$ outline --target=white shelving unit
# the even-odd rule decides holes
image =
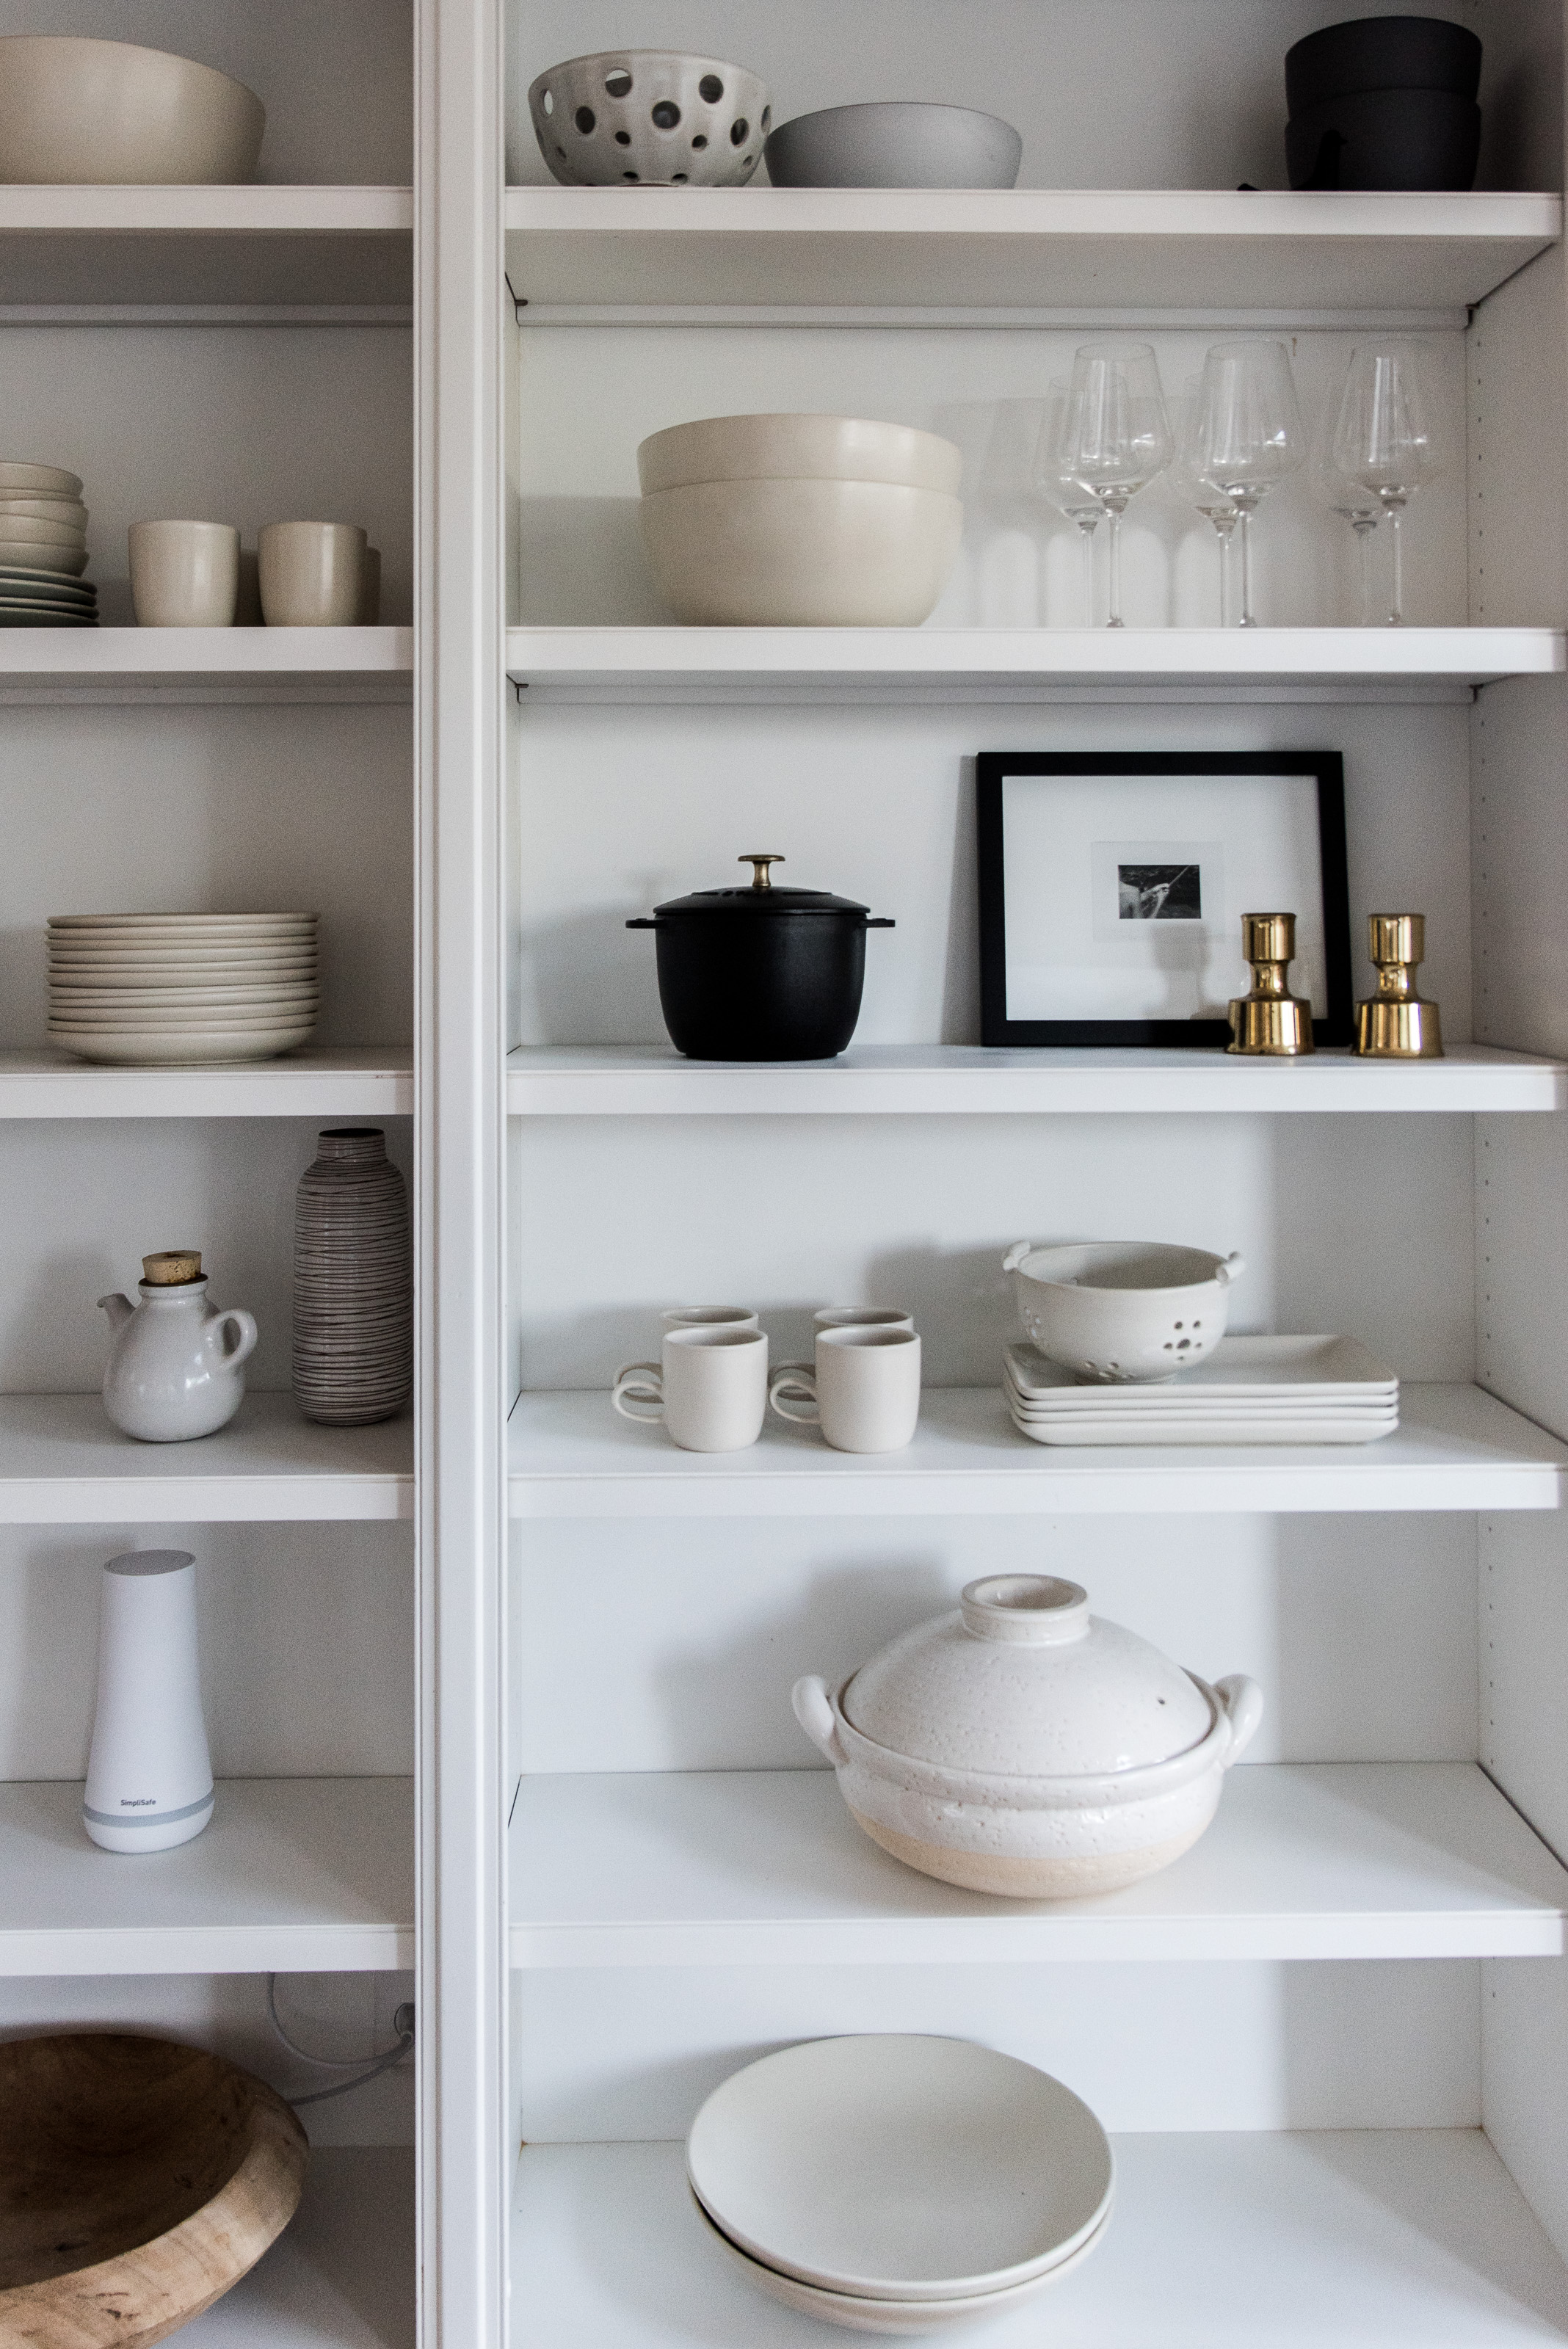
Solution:
[[[411,302],[412,191],[407,187],[295,186],[41,187],[11,185],[0,191],[0,304],[17,311],[78,307],[123,315],[148,308],[403,308]]]
[[[311,1047],[275,1061],[243,1067],[135,1070],[90,1064],[56,1049],[0,1051],[0,1119],[134,1119],[180,1117],[370,1118],[410,1115],[413,1106],[412,1053],[408,1049]]]
[[[1127,5],[1108,95],[1105,19],[1068,5],[848,16],[811,0],[768,27],[647,7],[612,36],[754,62],[779,119],[889,88],[1002,112],[1024,133],[1023,187],[1001,192],[549,186],[522,104],[534,75],[598,40],[560,0],[519,0],[509,19],[508,348],[504,1002],[507,1228],[508,1739],[513,2349],[679,2349],[823,2338],[753,2292],[706,2236],[684,2187],[680,2139],[703,2095],[762,2047],[857,2028],[959,2033],[1039,2061],[1087,2095],[1117,2141],[1118,2208],[1104,2251],[991,2337],[1090,2349],[1492,2349],[1568,2339],[1568,2181],[1556,2116],[1568,2091],[1568,1754],[1556,1695],[1567,1661],[1563,1298],[1568,1009],[1554,945],[1568,864],[1561,790],[1568,576],[1563,253],[1560,0],[1468,8],[1488,50],[1481,190],[1459,195],[1296,194],[1235,184],[1278,176],[1280,56],[1325,13]],[[1420,1066],[1240,1063],[1220,1054],[980,1049],[971,759],[981,749],[1198,750],[1340,749],[1345,758],[1353,940],[1386,905],[1424,908],[1449,1056]],[[795,1671],[845,1673],[980,1573],[1046,1567],[1205,1674],[1243,1663],[1265,1688],[1267,1730],[1193,1852],[1126,1894],[1063,1905],[986,1901],[915,1875],[868,1843],[788,1718]],[[1092,334],[1149,337],[1173,393],[1226,334],[1285,338],[1315,433],[1364,335],[1417,338],[1452,467],[1410,512],[1411,626],[1359,627],[1350,538],[1293,482],[1259,520],[1260,628],[1213,628],[1213,543],[1158,487],[1130,512],[1128,626],[1085,629],[1076,543],[1007,470],[1008,433]],[[998,1268],[1011,1240],[1101,1229],[1243,1249],[1249,1329],[1351,1330],[1400,1372],[1400,1432],[1369,1447],[1054,1451],[1019,1439],[989,1378],[1012,1308]],[[909,631],[673,626],[640,560],[634,450],[647,433],[702,414],[805,408],[901,419],[963,447],[964,548],[933,620]],[[665,898],[725,882],[753,843],[785,853],[790,880],[853,895],[898,925],[869,957],[859,1037],[833,1064],[694,1064],[660,1039],[653,954],[622,926]],[[774,1422],[744,1454],[689,1455],[609,1410],[616,1365],[657,1351],[660,1308],[733,1299],[757,1306],[779,1359],[803,1351],[815,1304],[858,1299],[915,1310],[930,1383],[907,1453],[857,1459]]]
[[[833,1452],[812,1433],[769,1423],[757,1445],[742,1454],[688,1454],[613,1413],[605,1392],[538,1392],[521,1395],[510,1419],[511,1508],[514,1518],[919,1516],[959,1514],[999,1516],[1298,1511],[1560,1509],[1568,1498],[1568,1447],[1476,1386],[1404,1386],[1399,1431],[1369,1445],[1059,1447],[1033,1444],[1012,1431],[999,1384],[995,1389],[926,1390],[916,1440],[904,1453],[871,1457]]]
[[[407,1778],[300,1778],[219,1781],[212,1825],[196,1840],[168,1852],[104,1858],[80,1830],[80,1785],[12,1783],[0,1791],[0,1973],[12,1976],[407,1971],[413,1964],[413,1801]]]
[[[854,1825],[832,1774],[819,1770],[542,1776],[524,1780],[513,1815],[513,1963],[524,1970],[621,1967],[936,1964],[1562,1956],[1568,1948],[1568,1874],[1477,1766],[1451,1763],[1254,1766],[1232,1773],[1214,1827],[1178,1866],[1117,1895],[1057,1903],[1001,1903],[919,1877],[880,1851]]]
[[[414,2349],[417,2284],[414,2240],[407,2215],[415,2199],[412,2148],[391,2146],[315,2147],[301,2206],[286,2234],[235,2288],[184,2330],[192,2349],[319,2349],[324,2342],[341,2349]]]

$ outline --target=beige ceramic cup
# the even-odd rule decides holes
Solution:
[[[662,1313],[661,1319],[665,1328],[729,1328],[755,1330],[761,1325],[756,1310],[735,1306],[670,1309]]]
[[[264,620],[270,626],[346,626],[358,624],[363,596],[367,532],[355,524],[311,522],[287,522],[265,525],[258,536],[259,586]]]
[[[825,1440],[836,1449],[861,1454],[901,1450],[912,1441],[919,1414],[921,1340],[910,1328],[852,1326],[818,1330],[814,1365],[782,1365],[770,1384],[770,1402],[777,1415],[798,1425],[819,1424]]]
[[[857,1327],[914,1330],[913,1316],[902,1309],[867,1307],[825,1307],[815,1311],[814,1321],[816,1330]]]
[[[131,524],[128,535],[132,602],[137,625],[149,627],[230,626],[235,619],[239,569],[239,532],[231,525],[192,520],[155,520]]]
[[[617,1372],[612,1396],[615,1410],[627,1419],[644,1424],[662,1423],[669,1437],[682,1449],[715,1453],[741,1450],[758,1441],[767,1403],[768,1339],[759,1329],[724,1326],[678,1328],[666,1331],[659,1362],[631,1363]]]

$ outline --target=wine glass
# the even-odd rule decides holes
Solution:
[[[1376,500],[1380,511],[1389,516],[1393,543],[1393,581],[1389,626],[1403,625],[1401,519],[1410,497],[1440,471],[1440,460],[1426,419],[1419,356],[1409,344],[1378,342],[1354,350],[1334,436],[1332,452],[1335,466]]]
[[[1104,510],[1094,493],[1064,464],[1058,453],[1068,392],[1064,378],[1051,382],[1031,477],[1033,492],[1057,512],[1074,523],[1081,535],[1085,626],[1095,626],[1094,536]]]
[[[1178,495],[1209,521],[1219,542],[1220,626],[1230,626],[1231,593],[1231,551],[1241,511],[1229,492],[1203,473],[1197,447],[1198,387],[1195,378],[1187,385],[1176,428],[1176,453],[1169,470],[1169,480]]]
[[[1304,458],[1303,431],[1288,351],[1281,342],[1251,339],[1215,345],[1207,353],[1192,429],[1191,454],[1200,474],[1227,492],[1241,515],[1242,626],[1256,626],[1251,591],[1251,520],[1269,490],[1300,466]]]
[[[1376,496],[1339,468],[1333,456],[1333,432],[1331,429],[1328,447],[1315,462],[1313,473],[1314,487],[1325,504],[1348,523],[1358,543],[1360,563],[1361,625],[1371,626],[1370,541],[1384,511]]]
[[[1166,468],[1172,455],[1172,439],[1165,409],[1155,352],[1148,345],[1112,341],[1086,344],[1076,352],[1053,450],[1053,464],[1088,492],[1109,517],[1109,626],[1121,628],[1120,524],[1129,500]]]

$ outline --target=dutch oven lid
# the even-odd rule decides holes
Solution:
[[[754,867],[752,884],[693,893],[655,906],[656,916],[699,915],[776,916],[788,914],[817,914],[866,916],[869,909],[863,904],[828,893],[773,885],[769,867],[786,860],[777,854],[747,854],[736,861]]]

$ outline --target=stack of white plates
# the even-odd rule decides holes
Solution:
[[[1072,1371],[1050,1361],[1027,1341],[1011,1344],[1005,1355],[1003,1387],[1011,1415],[1020,1433],[1039,1443],[1060,1445],[1158,1444],[1162,1445],[1365,1444],[1390,1434],[1398,1427],[1398,1379],[1354,1339],[1318,1335],[1225,1336],[1206,1361],[1165,1384],[1078,1384]]]
[[[159,1065],[251,1061],[270,1058],[307,1042],[315,1026],[318,998],[316,914],[157,915],[56,916],[48,920],[49,1038],[78,1056],[97,1061]]]
[[[88,517],[80,478],[61,469],[13,460],[0,461],[0,626],[25,627],[97,625],[96,588],[80,579],[88,562],[86,527]]]
[[[1093,2112],[1060,2083],[1028,2064],[962,2040],[880,2033],[808,2042],[763,2058],[732,2076],[702,2106],[687,2140],[688,2179],[711,2238],[768,2295],[799,2312],[857,2331],[919,2335],[974,2316],[1000,2314],[1059,2280],[1099,2245],[1108,2221],[1115,2181],[1111,2149]]]

